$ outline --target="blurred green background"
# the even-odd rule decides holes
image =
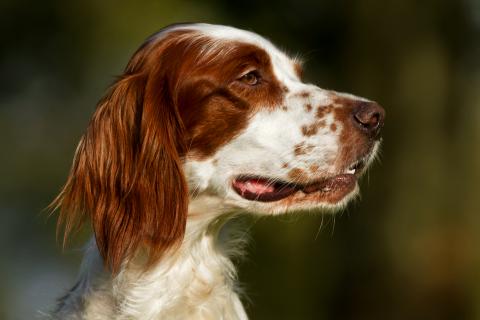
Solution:
[[[55,196],[66,178],[76,145],[98,100],[106,88],[122,70],[130,56],[148,35],[172,22],[198,21],[231,25],[256,31],[293,54],[300,53],[306,60],[306,79],[323,87],[354,93],[378,101],[387,111],[382,156],[362,182],[362,198],[334,217],[317,215],[248,221],[251,238],[248,258],[240,264],[240,278],[249,298],[247,309],[252,319],[480,319],[480,0],[474,0],[390,0],[341,1],[337,0],[278,0],[274,2],[245,0],[238,3],[216,0],[197,2],[182,0],[146,1],[55,1],[0,0],[1,47],[0,52],[0,249],[0,319],[33,319],[53,305],[54,299],[73,283],[81,256],[80,241],[63,252],[55,239],[55,219],[41,212]]]

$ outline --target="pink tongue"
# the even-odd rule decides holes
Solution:
[[[236,186],[241,192],[242,194],[246,192],[254,193],[255,194],[259,194],[270,193],[275,191],[273,184],[269,184],[264,181],[256,180],[251,179],[253,180],[239,181],[235,182]]]

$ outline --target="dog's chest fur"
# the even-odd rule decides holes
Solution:
[[[90,243],[85,255],[79,282],[63,299],[57,314],[58,319],[86,319],[91,320],[120,319],[248,319],[238,296],[235,283],[236,279],[235,269],[229,257],[241,250],[240,240],[219,234],[224,222],[218,219],[219,214],[215,210],[218,200],[205,196],[191,202],[190,211],[192,218],[188,220],[186,236],[181,246],[174,254],[165,256],[160,263],[145,272],[136,267],[133,261],[125,265],[117,276],[112,279],[110,274],[103,270],[103,264],[93,239]],[[194,219],[197,210],[210,212],[212,219]],[[77,310],[73,315],[72,309]],[[234,227],[230,225],[226,228]]]

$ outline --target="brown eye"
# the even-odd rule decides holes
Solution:
[[[239,81],[243,82],[243,83],[248,85],[253,86],[258,84],[260,80],[260,77],[257,71],[255,70],[253,71],[251,71],[239,78]]]

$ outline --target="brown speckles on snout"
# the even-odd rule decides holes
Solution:
[[[311,112],[313,108],[311,104],[306,104],[304,107],[305,111],[307,112]]]
[[[319,169],[319,165],[315,164],[314,164],[310,166],[309,169],[312,174],[314,174],[318,173]]]
[[[325,106],[323,105],[317,107],[317,110],[315,115],[317,119],[321,119],[325,117],[326,114],[331,113],[334,108],[334,106],[332,105],[327,105]]]
[[[319,129],[324,127],[326,126],[326,122],[323,120],[322,120],[309,125],[305,125],[301,127],[302,134],[306,137],[309,137],[314,135],[317,134]]]
[[[294,146],[294,152],[295,156],[297,156],[305,154],[304,150],[303,149],[305,144],[303,143],[304,142],[300,143]]]
[[[293,168],[288,172],[288,176],[291,181],[299,182],[303,181],[308,180],[308,175],[303,169],[297,168]]]
[[[297,97],[305,99],[309,98],[311,95],[312,94],[308,91],[304,90],[305,91],[301,91],[295,94],[295,97]]]
[[[294,152],[295,156],[305,155],[306,154],[310,152],[314,149],[314,146],[312,145],[304,145],[306,144],[302,142],[294,146]]]
[[[318,128],[315,123],[311,125],[305,125],[301,127],[302,134],[307,137],[313,136],[314,135],[318,132]]]
[[[337,125],[334,123],[333,122],[330,126],[330,130],[333,132],[335,132],[337,129]]]

